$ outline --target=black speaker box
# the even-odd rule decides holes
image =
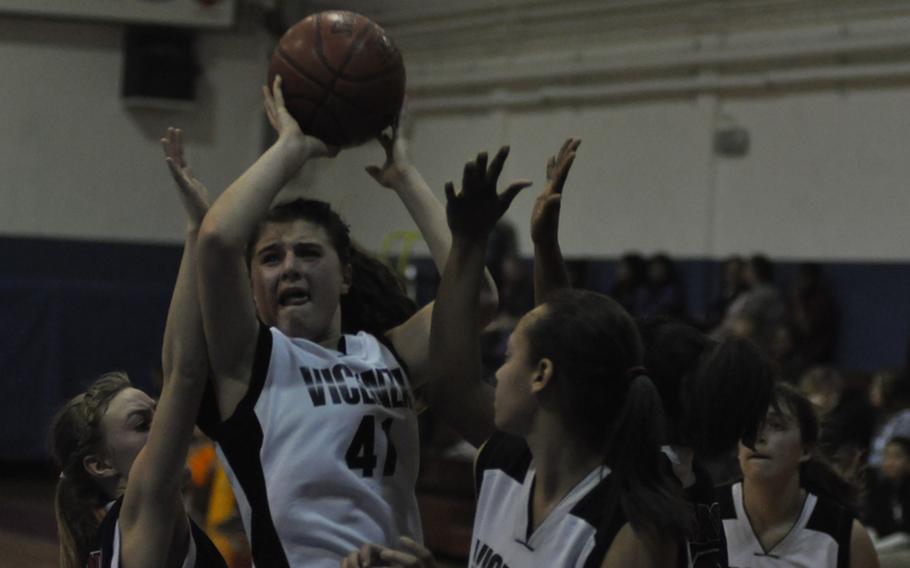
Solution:
[[[126,99],[133,99],[192,102],[196,97],[196,79],[199,73],[199,67],[195,51],[195,32],[185,29],[138,26],[131,26],[126,29],[124,41],[122,96]]]

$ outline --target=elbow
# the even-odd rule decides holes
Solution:
[[[200,226],[196,243],[197,255],[202,259],[219,258],[229,256],[246,255],[246,242],[242,242],[228,231],[224,225],[213,219],[211,215],[207,215]]]

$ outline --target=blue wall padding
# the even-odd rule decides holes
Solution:
[[[181,253],[181,246],[90,242],[0,237],[0,386],[0,460],[42,459],[46,454],[47,427],[53,412],[99,374],[109,370],[127,370],[137,387],[156,395],[160,371],[160,352],[166,312]],[[910,263],[825,263],[827,274],[841,304],[843,321],[838,363],[846,369],[870,371],[884,367],[896,367],[904,361],[910,326]],[[701,259],[677,259],[686,282],[690,312],[697,317],[703,314],[719,274],[719,262]],[[609,289],[615,267],[613,259],[590,260],[587,287],[603,291]],[[439,280],[429,259],[419,259],[416,287],[420,303],[431,300]],[[777,280],[784,285],[790,282],[795,270],[795,263],[779,263]]]

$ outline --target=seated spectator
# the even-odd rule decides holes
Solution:
[[[810,364],[828,364],[834,361],[839,330],[840,311],[832,289],[825,281],[821,265],[814,263],[801,263],[798,269],[795,283],[791,291],[790,306],[791,317],[796,331],[795,348],[802,358]]]
[[[704,329],[709,330],[719,326],[731,304],[746,291],[747,287],[743,276],[744,264],[742,257],[734,255],[727,258],[721,266],[721,277],[716,294],[709,304],[704,324]]]
[[[800,380],[799,389],[813,404],[818,411],[820,420],[819,449],[848,477],[857,472],[868,449],[874,425],[875,411],[871,404],[865,391],[848,385],[841,373],[834,368],[826,367],[813,367]]]
[[[797,333],[792,324],[788,323],[782,323],[775,332],[771,346],[770,356],[777,366],[780,379],[795,386],[809,367],[801,352],[797,349],[796,340]]]
[[[875,531],[877,537],[881,538],[897,532],[910,533],[910,438],[894,437],[889,440],[885,447],[881,470],[871,473],[866,511],[866,524]]]
[[[609,292],[610,296],[626,309],[628,313],[634,316],[639,315],[644,291],[643,287],[646,279],[647,265],[643,257],[639,253],[630,252],[623,255],[618,262],[614,282]]]
[[[882,568],[910,566],[910,438],[894,437],[886,444],[881,470],[871,472],[865,512],[865,523],[869,527],[873,542],[879,554]]]
[[[640,316],[667,316],[679,319],[684,319],[686,315],[685,292],[681,276],[674,262],[665,254],[660,253],[655,255],[648,261],[646,282],[644,288],[643,302],[640,308]]]
[[[884,451],[887,441],[895,437],[910,438],[910,371],[905,369],[895,375],[882,375],[878,378],[880,393],[874,398],[881,401],[883,412],[882,425],[873,438],[867,464],[872,468],[882,468],[884,457]]]
[[[720,339],[731,335],[752,339],[764,352],[769,353],[773,335],[786,316],[785,305],[777,288],[774,284],[774,266],[768,258],[762,255],[755,255],[750,258],[743,275],[748,289],[731,304],[720,326],[715,330],[714,335]]]

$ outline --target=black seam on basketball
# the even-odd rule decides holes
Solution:
[[[309,80],[316,85],[325,89],[329,88],[323,84],[313,76],[307,72],[304,68],[299,66],[283,48],[279,45],[277,49],[277,53],[282,61],[301,76],[304,78]]]
[[[328,61],[325,54],[322,41],[321,24],[321,16],[317,15],[316,27],[317,43],[317,55],[321,60],[327,69],[333,73],[333,78],[326,91],[326,95],[322,102],[324,104],[327,99],[329,94],[334,92],[334,88],[345,67],[348,65],[362,45],[365,37],[374,27],[372,23],[364,27],[354,39],[346,53],[345,58],[338,69],[333,68]]]

